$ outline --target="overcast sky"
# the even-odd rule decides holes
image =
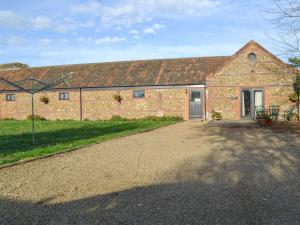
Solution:
[[[81,63],[124,60],[179,57],[202,56],[231,55],[244,45],[249,40],[255,40],[277,55],[276,47],[269,37],[272,33],[271,16],[265,13],[265,9],[272,4],[272,0],[153,0],[116,0],[112,1],[104,0],[1,0],[0,11],[0,63],[19,61],[34,66]]]

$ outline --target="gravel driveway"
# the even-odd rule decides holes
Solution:
[[[107,225],[196,225],[200,224],[241,225],[270,225],[300,224],[300,133],[295,131],[263,129],[247,124],[237,126],[196,122],[185,122],[156,130],[110,141],[72,152],[0,170],[0,224],[33,225],[90,225],[94,224]]]

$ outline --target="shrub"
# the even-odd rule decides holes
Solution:
[[[295,121],[299,121],[299,114],[295,112],[292,113],[292,117]]]
[[[47,119],[38,115],[35,115],[34,118],[36,121],[46,121]],[[27,120],[32,120],[33,116],[32,118],[32,115],[29,115],[27,118]]]
[[[145,120],[160,121],[183,121],[183,118],[178,116],[177,117],[173,116],[175,117],[167,116],[160,117],[154,116],[149,116],[143,119]]]
[[[295,112],[289,111],[287,114],[287,120],[290,121],[299,121],[299,114]]]
[[[128,119],[126,118],[120,117],[122,116],[115,115],[113,116],[112,116],[110,120],[113,121],[128,121]]]
[[[222,120],[222,116],[220,112],[217,112],[213,110],[212,113],[212,118],[215,120]]]
[[[268,120],[272,120],[273,116],[272,118],[272,115],[268,114],[263,114],[263,118],[267,121]]]
[[[4,121],[15,121],[17,119],[13,118],[4,118],[0,120]]]
[[[57,121],[76,121],[73,119],[57,119]]]

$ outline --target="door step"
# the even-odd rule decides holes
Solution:
[[[259,127],[257,123],[255,121],[251,120],[224,120],[220,121],[210,121],[206,124],[209,126],[213,126],[230,127]]]

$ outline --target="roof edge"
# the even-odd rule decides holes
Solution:
[[[196,83],[180,84],[176,84],[156,85],[139,85],[133,86],[135,85],[129,86],[101,86],[87,87],[81,86],[83,87],[69,87],[53,88],[44,90],[45,92],[48,91],[68,90],[73,90],[86,89],[84,90],[93,89],[103,89],[101,90],[110,89],[124,89],[124,90],[128,89],[132,89],[145,88],[145,89],[150,88],[148,89],[155,88],[181,88],[194,87],[199,86],[204,87],[206,86],[206,82],[200,82],[202,83]],[[0,89],[0,93],[3,92],[25,92],[21,90],[16,90]]]
[[[224,65],[219,68],[213,75],[219,72],[225,67],[229,64],[236,58],[251,45],[255,45],[256,46],[271,57],[279,63],[288,68],[289,69],[295,69],[292,66],[286,63],[272,53],[257,42],[254,40],[250,40],[241,48],[234,54],[232,56],[229,60],[228,62],[224,63]]]
[[[196,59],[200,59],[219,58],[230,58],[233,56],[228,55],[226,56],[208,56],[190,57],[181,57],[167,58],[149,59],[141,59],[133,60],[115,61],[100,62],[84,63],[65,64],[55,65],[37,66],[35,66],[27,68],[18,68],[21,69],[31,69],[40,68],[59,67],[73,66],[88,65],[94,65],[105,64],[124,63],[145,62],[162,61],[177,60]]]

